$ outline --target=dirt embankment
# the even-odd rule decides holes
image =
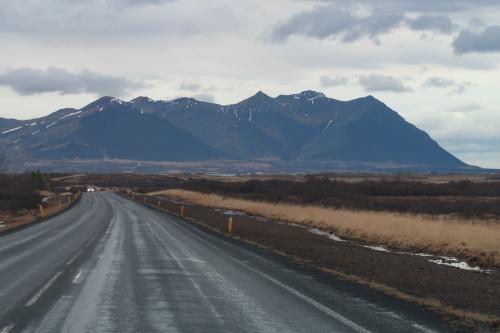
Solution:
[[[163,192],[156,192],[167,196],[211,207],[236,210],[240,210],[252,215],[257,215],[272,219],[283,220],[299,224],[318,228],[327,231],[331,231],[343,238],[354,239],[387,246],[404,250],[423,251],[437,254],[458,256],[465,259],[471,264],[486,266],[500,266],[500,224],[475,223],[466,220],[458,221],[445,221],[411,215],[406,215],[384,212],[370,212],[336,209],[313,206],[304,206],[272,203],[238,199],[211,194],[207,194],[181,190],[168,190]]]
[[[413,302],[425,305],[444,315],[453,324],[469,326],[481,331],[497,331],[500,327],[500,273],[497,268],[489,272],[464,270],[431,262],[429,257],[394,251],[383,252],[370,249],[355,241],[336,241],[326,235],[311,232],[309,225],[317,216],[308,211],[306,215],[301,215],[287,206],[279,208],[281,215],[254,214],[248,207],[224,205],[217,201],[218,206],[207,197],[200,197],[199,203],[192,197],[180,196],[180,192],[166,192],[169,197],[133,195],[135,199],[180,215],[182,205],[184,216],[192,221],[223,233],[227,231],[228,217],[233,216],[233,236],[255,245],[271,249],[277,253],[318,268],[336,276],[369,286],[385,293]],[[299,221],[300,216],[307,217],[307,227],[283,222],[284,211],[294,221]],[[236,208],[238,212],[230,211]]]

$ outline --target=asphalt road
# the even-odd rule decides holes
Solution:
[[[113,193],[87,193],[73,208],[50,220],[17,232],[0,237],[0,333],[15,332],[385,332],[435,332],[448,331],[440,320],[425,309],[388,298],[360,287],[324,276],[320,273],[299,267],[271,254],[209,232],[177,218],[123,198]]]

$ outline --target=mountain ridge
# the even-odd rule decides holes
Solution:
[[[44,117],[27,120],[0,119],[0,144],[7,148],[11,165],[18,169],[33,165],[38,161],[49,161],[111,160],[173,162],[230,160],[237,161],[278,161],[280,166],[297,165],[298,170],[306,163],[313,165],[359,165],[393,165],[394,169],[415,168],[429,171],[440,170],[467,169],[472,168],[443,149],[426,133],[408,122],[395,111],[371,95],[347,101],[332,99],[320,92],[306,90],[301,93],[271,97],[261,91],[237,103],[226,105],[200,101],[193,98],[183,97],[169,101],[155,100],[142,96],[126,101],[109,96],[102,97],[79,109],[67,108],[58,110]],[[104,119],[108,122],[107,129],[96,124]],[[130,121],[133,117],[136,127]],[[98,114],[108,114],[109,118]]]

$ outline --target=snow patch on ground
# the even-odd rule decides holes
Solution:
[[[344,241],[333,233],[334,232],[326,232],[316,228],[311,228],[313,229],[308,229],[308,231],[314,234],[320,235],[322,236],[326,236],[335,241]]]
[[[375,246],[363,245],[363,247],[376,251],[385,252],[389,253],[393,251],[391,251],[383,246],[377,245]]]
[[[453,267],[465,270],[481,272],[486,272],[486,273],[490,272],[489,270],[485,270],[480,268],[481,267],[475,267],[468,265],[465,261],[461,261],[458,259],[453,257],[449,257],[443,256],[444,257],[440,257],[437,259],[430,259],[429,261],[440,265],[444,265]]]
[[[18,126],[20,127],[13,128],[2,132],[1,134],[5,134],[13,132],[18,130],[22,128],[24,126]]]
[[[430,254],[424,253],[419,253],[403,252],[398,252],[398,254],[405,254],[414,256],[429,257],[435,257],[435,256]]]
[[[232,210],[223,210],[217,209],[214,211],[220,212],[224,215],[235,216],[242,216],[247,215],[244,212]]]

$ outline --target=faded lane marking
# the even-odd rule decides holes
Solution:
[[[68,265],[70,265],[82,254],[83,250],[81,250],[77,252],[71,259],[67,261],[66,265],[70,266]]]
[[[57,272],[38,292],[24,305],[27,307],[31,306],[36,303],[41,296],[48,290],[62,273],[63,272]]]

